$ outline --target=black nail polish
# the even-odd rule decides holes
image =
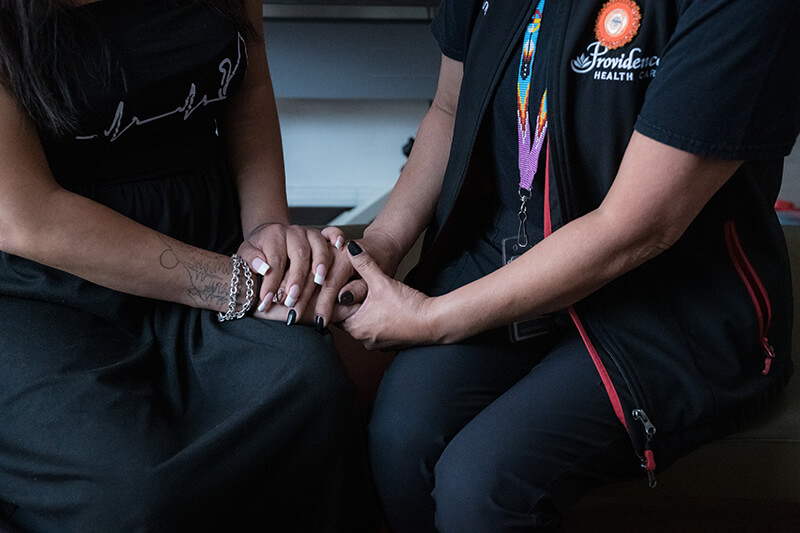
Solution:
[[[289,326],[293,325],[296,322],[297,316],[295,309],[290,309],[290,310],[288,314],[286,325]]]
[[[359,255],[363,251],[361,247],[354,241],[349,241],[347,246],[350,253],[354,256]]]
[[[346,291],[340,296],[339,301],[342,305],[348,305],[352,304],[354,300],[354,296],[350,291]]]
[[[320,333],[324,333],[325,325],[324,320],[322,316],[316,316],[315,321],[315,330]]]

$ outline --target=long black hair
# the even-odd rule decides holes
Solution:
[[[77,110],[86,100],[75,78],[81,73],[89,72],[93,76],[110,84],[115,77],[124,77],[115,62],[108,46],[93,29],[83,10],[73,9],[73,0],[0,0],[0,83],[10,91],[42,132],[57,135],[75,132]],[[176,0],[174,1],[205,3],[233,22],[242,34],[251,39],[258,35],[247,18],[242,0]],[[91,46],[101,54],[83,54],[87,46]]]

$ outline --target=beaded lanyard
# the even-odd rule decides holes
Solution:
[[[531,22],[527,28],[524,37],[517,84],[517,115],[519,154],[519,170],[520,174],[519,195],[521,202],[520,210],[518,214],[520,222],[517,239],[519,246],[528,247],[528,237],[525,225],[527,217],[527,202],[531,196],[531,190],[534,177],[538,169],[539,158],[546,134],[547,126],[547,90],[543,94],[537,118],[533,129],[530,124],[529,103],[530,82],[532,77],[533,66],[545,0],[540,0],[536,8]]]

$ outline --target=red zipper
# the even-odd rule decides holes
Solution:
[[[627,424],[619,395],[599,355],[574,306],[569,306],[569,313],[588,351],[603,384],[615,414],[629,435],[631,431]],[[645,442],[644,455],[639,457],[648,478],[648,484],[652,489],[657,485],[655,473],[656,467],[655,457],[652,448],[652,440],[657,430],[643,409],[637,407],[633,412],[633,418],[641,423],[645,432]]]
[[[574,306],[570,306],[568,310],[571,318],[577,329],[601,379],[616,416],[629,435],[631,431],[627,424],[619,395],[599,355]],[[633,417],[643,425],[646,440],[644,456],[639,456],[648,477],[648,482],[651,489],[656,486],[655,472],[656,468],[655,457],[651,447],[653,437],[656,432],[655,426],[651,423],[644,410],[637,408],[633,413]],[[548,145],[546,155],[544,190],[544,238],[548,237],[552,232],[552,223],[550,205],[550,151]]]
[[[611,402],[615,413],[617,417],[628,432],[628,428],[619,396],[601,359],[580,319],[574,306],[570,306],[568,310],[571,318],[577,329],[587,349],[598,372]],[[552,223],[550,209],[550,150],[548,145],[546,155],[544,190],[544,238],[548,237],[552,232]]]
[[[617,417],[628,432],[628,427],[623,412],[623,410],[619,396],[601,359],[589,336],[577,314],[575,309],[572,305],[569,309],[569,313],[585,345],[596,368],[608,395],[615,413]]]
[[[747,257],[740,242],[734,221],[730,221],[725,224],[725,234],[727,247],[733,263],[749,294],[755,310],[758,322],[760,341],[765,352],[764,367],[761,374],[768,375],[775,355],[773,347],[769,344],[767,333],[770,327],[772,315],[771,303],[767,292],[757,273]]]

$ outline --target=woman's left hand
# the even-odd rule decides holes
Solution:
[[[439,341],[431,318],[431,308],[434,298],[429,297],[388,276],[380,269],[371,256],[354,241],[349,241],[347,248],[352,265],[368,286],[367,297],[355,313],[341,323],[341,327],[356,339],[361,341],[367,349],[381,349],[433,343]]]

